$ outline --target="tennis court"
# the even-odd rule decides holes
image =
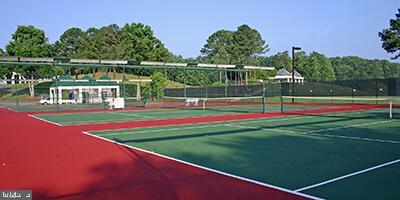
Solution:
[[[400,121],[388,119],[388,109],[374,109],[374,110],[318,115],[298,115],[259,119],[185,125],[127,129],[95,132],[89,133],[106,139],[191,163],[253,180],[328,199],[399,199],[400,179]]]
[[[62,125],[68,125],[89,124],[111,122],[133,121],[146,120],[177,118],[223,115],[253,113],[262,113],[262,105],[258,103],[258,104],[247,105],[233,104],[217,105],[209,106],[204,109],[201,105],[196,107],[180,107],[156,109],[138,110],[131,110],[94,112],[66,113],[38,114],[34,115],[45,120],[53,122]],[[328,106],[290,106],[287,110],[298,110],[322,108]],[[280,105],[267,105],[266,112],[273,112],[280,111]]]
[[[265,188],[274,188],[300,198],[323,199],[396,199],[400,198],[400,131],[400,117],[399,100],[394,98],[302,97],[280,96],[281,104],[265,104],[261,101],[245,98],[231,100],[207,99],[197,105],[184,106],[186,100],[157,102],[147,108],[101,111],[97,110],[66,113],[36,113],[30,116],[38,122],[45,123],[51,129],[57,129],[75,132],[68,136],[75,137],[77,133],[89,140],[101,142],[106,146],[117,147],[121,157],[143,159],[142,154],[154,161],[164,159],[173,164],[166,165],[159,162],[155,165],[185,176],[185,185],[196,181],[196,177],[186,173],[198,168],[225,178],[229,177]],[[191,170],[171,170],[181,164]],[[137,170],[143,168],[141,164],[132,166]],[[141,179],[131,179],[135,183]],[[146,159],[144,165],[149,165]]]

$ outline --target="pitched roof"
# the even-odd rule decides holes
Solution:
[[[280,69],[279,69],[277,73],[277,76],[290,76],[292,75],[291,72],[288,71],[284,68]],[[302,75],[300,73],[295,70],[294,73],[295,77],[302,77]]]
[[[103,75],[102,78],[101,76],[99,80],[111,80],[111,78],[107,75]]]

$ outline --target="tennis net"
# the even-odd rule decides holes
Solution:
[[[164,96],[162,103],[162,107],[170,108],[185,109],[200,110],[221,112],[234,113],[249,113],[266,112],[266,107],[265,100],[262,96],[240,97],[233,97],[211,98],[185,97],[172,97]]]
[[[294,96],[281,96],[281,113],[306,114],[326,114],[333,115],[337,113],[348,112],[355,112],[366,113],[361,117],[378,118],[394,119],[400,117],[400,98],[385,98],[353,97],[316,97]],[[304,106],[307,110],[303,110],[299,109],[295,111],[293,111],[289,108],[293,106],[300,107]],[[307,109],[310,107],[314,107],[317,109]]]

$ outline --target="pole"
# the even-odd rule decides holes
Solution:
[[[126,82],[125,84],[126,80],[125,81],[126,77],[125,66],[123,66],[123,95],[125,102],[126,100]]]
[[[56,86],[55,88],[56,90],[55,89],[56,97],[56,110],[59,111],[59,94],[58,85],[58,81],[56,77],[55,82],[56,80],[55,85]]]
[[[263,90],[262,100],[263,106],[263,113],[267,112],[266,111],[266,96],[265,98],[266,94],[266,89],[264,81],[262,84]]]
[[[378,79],[376,79],[375,82],[375,87],[376,85],[375,90],[376,98],[378,98]],[[378,104],[378,102],[376,99],[376,104]]]
[[[295,68],[294,53],[295,49],[296,48],[292,47],[292,96],[294,96],[294,85],[295,87],[294,83],[294,79],[295,77],[294,72]],[[292,103],[294,103],[294,98],[292,98]]]
[[[389,106],[389,114],[390,120],[392,120],[392,116],[393,118],[392,113],[392,102],[390,99]]]
[[[225,89],[224,87],[225,97],[229,96],[228,95],[227,88],[228,90],[227,86],[228,88],[228,79],[227,70],[225,67]]]
[[[184,89],[183,87],[184,91],[184,97],[188,96],[187,95],[186,91],[187,93],[186,88],[186,69],[184,69]]]
[[[208,81],[206,81],[206,83],[204,85],[205,89],[204,87],[205,91],[205,98],[208,98]],[[209,78],[209,73],[207,72],[206,71],[207,80],[211,80]]]
[[[19,111],[19,98],[18,95],[19,97],[18,90],[18,86],[19,82],[17,83],[16,82],[16,81],[13,82],[17,84],[14,84],[16,85],[16,109],[18,113]]]

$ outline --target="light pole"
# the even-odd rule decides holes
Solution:
[[[293,45],[292,50],[292,96],[294,96],[294,91],[295,75],[295,57],[294,59],[295,50],[301,50],[301,48],[299,47],[294,47]],[[292,98],[292,103],[294,103],[294,98]]]

